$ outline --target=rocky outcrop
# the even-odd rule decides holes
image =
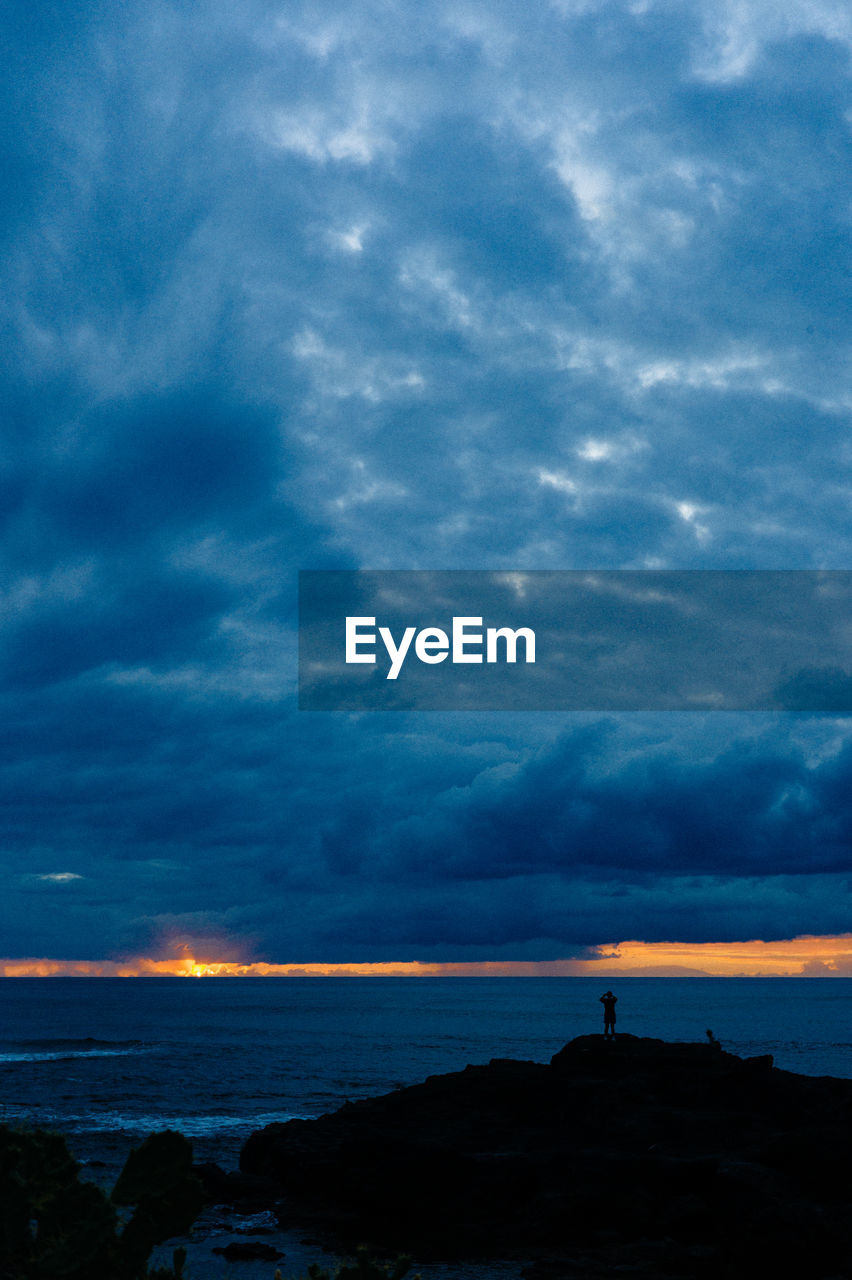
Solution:
[[[710,1044],[675,1044],[623,1035],[612,1043],[593,1035],[569,1042],[548,1064],[498,1060],[344,1107],[329,1116],[268,1126],[250,1137],[241,1155],[242,1172],[271,1182],[292,1221],[310,1221],[348,1244],[363,1240],[432,1257],[519,1257],[536,1262],[529,1274],[544,1278],[605,1276],[625,1267],[631,1276],[764,1276],[782,1270],[806,1280],[852,1275],[852,1081],[799,1076],[773,1068],[771,1057],[741,1059]]]

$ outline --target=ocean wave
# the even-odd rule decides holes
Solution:
[[[4,1108],[6,1120],[17,1118],[71,1133],[118,1133],[132,1135],[147,1134],[168,1129],[177,1130],[190,1138],[208,1137],[243,1131],[249,1132],[272,1123],[282,1123],[293,1119],[306,1117],[290,1111],[242,1115],[201,1115],[197,1114],[171,1115],[156,1113],[135,1114],[123,1112],[75,1113],[39,1110],[38,1115],[16,1108]]]
[[[142,1041],[136,1040],[110,1041],[87,1037],[82,1039],[50,1039],[10,1041],[0,1046],[0,1063],[27,1063],[82,1058],[93,1058],[134,1055],[150,1051]]]
[[[73,1118],[77,1123],[75,1127],[78,1132],[102,1132],[147,1133],[168,1129],[176,1129],[189,1138],[210,1136],[243,1130],[250,1131],[274,1123],[283,1123],[295,1118],[305,1118],[292,1112],[275,1112],[245,1115],[203,1115],[195,1114],[179,1115],[145,1114],[138,1115],[106,1112]],[[65,1124],[72,1119],[68,1117]]]
[[[0,1107],[0,1116],[5,1123],[16,1122],[43,1128],[54,1128],[67,1134],[108,1133],[139,1136],[170,1129],[179,1131],[189,1138],[205,1138],[243,1131],[247,1133],[273,1123],[283,1123],[293,1119],[306,1119],[308,1115],[291,1111],[243,1114],[196,1114],[170,1115],[159,1113],[136,1114],[118,1111],[86,1112],[65,1112],[52,1108],[33,1109],[15,1106]]]

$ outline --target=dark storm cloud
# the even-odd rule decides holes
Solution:
[[[164,945],[182,931],[238,940],[270,960],[402,958],[436,949],[547,955],[618,936],[723,938],[844,928],[847,757],[843,722],[622,722],[607,734],[538,718],[300,718],[295,711],[295,569],[306,567],[841,567],[849,561],[846,329],[849,14],[837,5],[560,3],[528,12],[515,4],[173,5],[12,5],[3,18],[8,71],[0,91],[7,196],[0,211],[2,648],[4,930],[10,952],[91,955]]]
[[[848,752],[812,771],[800,759],[738,744],[714,760],[698,765],[650,752],[602,778],[589,773],[582,745],[568,736],[553,753],[535,759],[494,797],[473,795],[463,811],[460,828],[445,865],[450,874],[518,875],[526,868],[594,876],[607,868],[618,878],[638,874],[766,874],[852,870],[848,805],[837,807],[836,797],[848,783],[850,764]],[[830,792],[836,799],[830,807],[824,803]]]
[[[95,411],[82,425],[78,457],[55,459],[53,473],[44,477],[45,507],[53,516],[56,536],[64,546],[102,547],[105,541],[117,542],[119,551],[144,539],[167,537],[171,529],[206,523],[239,523],[239,509],[269,496],[269,479],[280,463],[280,448],[271,414],[246,404],[229,405],[221,386],[155,400],[137,398],[128,409],[114,405]]]
[[[670,742],[664,722],[648,722],[639,742],[617,721],[562,734],[536,750],[518,745],[519,730],[493,726],[490,743],[468,744],[445,716],[427,730],[372,728],[333,716],[298,720],[254,703],[225,713],[213,700],[179,704],[169,692],[120,687],[109,698],[79,689],[62,709],[66,739],[46,742],[35,714],[30,738],[6,746],[7,865],[27,868],[27,878],[12,885],[5,907],[11,936],[37,938],[42,952],[58,954],[92,922],[96,931],[75,954],[96,959],[99,946],[118,954],[160,949],[183,936],[217,937],[265,959],[340,960],[509,956],[541,958],[640,932],[645,939],[703,940],[841,929],[850,870],[849,750],[809,763],[815,743],[797,743],[793,720],[784,751],[766,717],[757,737],[719,751],[715,742]],[[19,704],[15,724],[26,724],[26,708]]]
[[[742,741],[701,762],[685,760],[675,748],[648,748],[614,765],[627,746],[613,721],[561,736],[553,746],[532,753],[521,763],[481,771],[467,787],[456,786],[430,799],[425,810],[409,813],[393,828],[386,874],[399,873],[423,883],[452,880],[487,881],[541,874],[580,879],[648,882],[656,876],[759,875],[852,872],[852,809],[846,799],[852,762],[848,747],[818,765],[809,765],[798,748]],[[351,852],[370,844],[376,829],[389,824],[360,814],[343,835],[339,814],[335,838]]]

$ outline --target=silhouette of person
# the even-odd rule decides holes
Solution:
[[[604,1006],[604,1036],[615,1038],[615,1027],[616,1019],[615,1006],[617,1002],[617,998],[611,991],[607,991],[604,995],[600,997],[600,1001]]]

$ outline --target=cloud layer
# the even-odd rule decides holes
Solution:
[[[302,961],[566,955],[614,937],[717,939],[841,931],[850,860],[846,722],[789,718],[309,717],[295,712],[295,573],[298,568],[843,568],[850,562],[847,305],[850,17],[841,3],[555,1],[534,11],[507,3],[162,4],[154,3],[14,6],[4,20],[10,69],[0,93],[9,198],[0,212],[3,430],[0,475],[2,714],[4,917],[8,954],[103,958],[193,937],[218,940],[223,957]]]

